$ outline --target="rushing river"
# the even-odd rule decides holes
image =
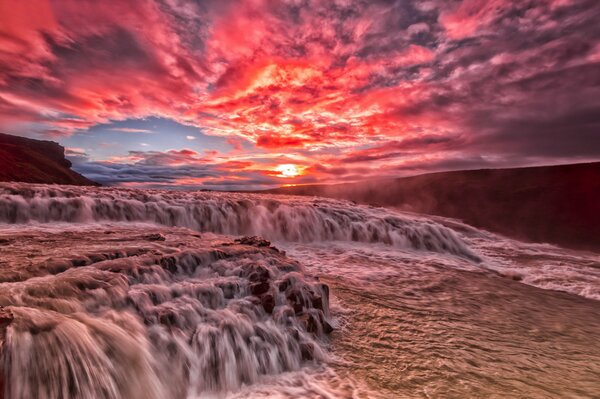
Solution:
[[[546,245],[521,243],[452,221],[333,200],[238,193],[205,193],[15,184],[0,185],[0,389],[6,398],[294,398],[378,398],[553,397],[600,398],[600,256]],[[261,236],[273,242],[273,248],[259,239],[238,239],[242,236]]]

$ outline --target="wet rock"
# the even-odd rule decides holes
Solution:
[[[82,256],[80,257],[78,257],[71,260],[71,264],[75,267],[87,266],[88,265],[92,262],[91,261],[88,257]]]
[[[334,330],[333,326],[331,326],[331,325],[327,320],[323,320],[323,322],[322,324],[324,333],[329,334],[333,332]]]
[[[175,325],[177,321],[176,316],[172,313],[164,313],[159,316],[159,322],[164,325],[167,326],[171,326]]]
[[[304,305],[302,297],[298,292],[295,291],[291,291],[287,296],[288,301],[289,301],[291,306],[294,310],[295,313],[298,314],[302,312],[304,308]]]
[[[56,259],[58,260],[51,259],[46,262],[46,268],[49,274],[56,274],[61,273],[65,271],[70,268],[71,264],[71,263],[66,260]]]
[[[270,286],[268,282],[260,282],[258,283],[252,284],[250,287],[250,291],[252,295],[259,296],[269,291]]]
[[[167,270],[172,273],[176,273],[177,271],[177,259],[173,256],[167,256],[169,257],[164,257],[160,259],[160,265]]]
[[[155,233],[153,234],[145,235],[143,238],[148,241],[165,241],[166,239],[167,238],[163,235],[159,233]]]
[[[291,284],[291,283],[289,279],[286,279],[280,282],[278,287],[280,292],[286,291],[289,286],[290,288]]]
[[[303,307],[302,305],[297,303],[293,305],[293,309],[296,315],[302,313],[303,309]]]
[[[272,314],[273,311],[275,306],[275,299],[273,295],[268,293],[264,295],[263,295],[261,299],[261,302],[264,309],[267,313]]]
[[[286,305],[287,306],[281,306],[276,309],[273,314],[273,319],[279,324],[284,325],[288,325],[293,324],[291,320],[295,320],[295,314],[292,308]]]
[[[319,324],[320,324],[315,316],[311,314],[309,314],[306,321],[306,330],[311,333],[316,334],[319,332]]]
[[[103,254],[89,254],[88,257],[90,259],[91,263],[97,263],[108,259],[108,256],[107,256]]]
[[[11,311],[3,307],[0,307],[0,340],[4,337],[5,331],[9,324],[13,321],[14,317],[14,316]]]
[[[222,290],[224,298],[227,299],[232,299],[239,290],[238,284],[233,282],[225,282],[218,285],[218,287]]]
[[[254,306],[260,306],[261,304],[261,299],[258,297],[254,296],[250,296],[245,299]]]
[[[313,314],[317,322],[321,327],[322,331],[326,334],[328,334],[334,331],[334,329],[331,325],[326,319],[322,310],[317,312],[316,315]]]
[[[314,344],[310,342],[304,342],[300,344],[300,348],[302,359],[305,360],[309,361],[314,359]]]
[[[252,282],[264,282],[269,280],[270,279],[270,275],[269,271],[266,267],[259,265],[252,265],[251,270],[248,275],[248,279]]]
[[[287,329],[287,331],[296,341],[300,340],[300,332],[296,329],[297,328],[291,327]]]
[[[324,310],[323,307],[323,301],[321,296],[320,296],[317,295],[312,298],[312,303],[313,307],[322,311]]]
[[[324,283],[320,283],[316,285],[322,290],[322,291],[326,298],[329,299],[329,294],[330,290],[328,285]]]
[[[317,311],[313,310],[304,314],[299,317],[307,332],[318,335],[322,332],[328,334],[334,331],[334,329],[331,325],[325,318],[322,311]]]
[[[253,236],[245,236],[243,237],[235,240],[236,243],[244,245],[249,245],[259,247],[269,247],[271,244],[271,242],[262,238],[263,237]]]

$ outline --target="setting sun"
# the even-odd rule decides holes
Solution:
[[[279,174],[275,176],[279,177],[292,178],[297,176],[300,175],[300,171],[296,165],[292,164],[280,164],[275,169],[275,171],[279,172]]]

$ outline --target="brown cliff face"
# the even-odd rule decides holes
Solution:
[[[64,148],[55,142],[38,140],[4,134],[0,133],[0,181],[16,181],[32,183],[80,185],[99,185],[70,169],[73,164],[64,157]]]
[[[362,203],[399,208],[405,210],[460,219],[471,225],[528,241],[557,243],[569,247],[600,250],[600,162],[592,163],[538,167],[443,172],[404,178],[363,182],[347,184],[300,186],[269,190],[273,193],[296,195],[312,195],[351,200]]]

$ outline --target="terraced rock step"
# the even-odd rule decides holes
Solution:
[[[15,399],[38,397],[55,398],[69,397],[88,398],[183,398],[208,392],[224,392],[254,383],[261,377],[299,369],[307,363],[319,363],[326,358],[327,334],[333,330],[329,316],[329,291],[326,285],[307,275],[301,266],[259,237],[233,238],[211,234],[199,234],[188,229],[145,227],[141,235],[139,226],[107,225],[56,231],[49,227],[29,228],[9,233],[14,243],[3,252],[0,279],[0,366],[0,384],[5,384],[0,391]],[[8,232],[1,232],[0,239],[7,239]]]

